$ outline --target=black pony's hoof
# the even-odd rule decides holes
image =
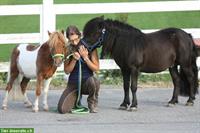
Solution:
[[[127,110],[129,106],[129,104],[128,104],[124,102],[123,102],[118,109],[121,110]]]
[[[133,112],[137,111],[137,107],[131,107],[127,109],[128,111]]]
[[[173,107],[177,104],[175,103],[170,103],[170,102],[165,106],[169,107]]]
[[[192,102],[188,102],[184,105],[189,106],[193,106],[195,104]]]
[[[2,106],[2,110],[7,110],[7,106]]]
[[[178,102],[178,100],[175,100],[173,99],[169,101],[167,105],[167,107],[174,107]]]
[[[122,110],[127,110],[129,108],[126,106],[119,105],[121,106],[117,109]]]

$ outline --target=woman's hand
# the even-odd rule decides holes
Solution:
[[[81,46],[80,46],[79,50],[78,50],[82,58],[83,56],[83,59],[87,59],[88,57],[88,51],[83,45]]]
[[[76,51],[73,55],[73,57],[75,60],[79,60],[80,58],[80,54],[77,52]]]

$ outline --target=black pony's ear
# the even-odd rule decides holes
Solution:
[[[103,15],[99,17],[99,28],[101,29],[105,27],[104,20],[104,15]]]

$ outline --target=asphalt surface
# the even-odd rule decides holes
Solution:
[[[179,97],[179,103],[174,107],[165,107],[172,94],[172,89],[166,88],[157,88],[139,89],[137,94],[139,106],[137,112],[130,112],[122,110],[118,110],[119,105],[122,101],[123,97],[123,91],[121,86],[102,86],[100,92],[98,113],[94,114],[60,114],[56,112],[56,109],[59,98],[63,90],[50,90],[48,100],[50,108],[49,112],[42,111],[42,98],[40,98],[40,108],[41,110],[37,113],[33,113],[31,109],[24,107],[23,102],[15,101],[9,101],[9,108],[5,111],[0,109],[0,128],[4,127],[17,128],[34,128],[35,133],[200,133],[200,99],[198,94],[193,107],[185,106],[187,99],[186,97]],[[33,102],[34,100],[34,91],[28,90],[28,95]],[[1,105],[4,95],[4,91],[0,89],[0,103]],[[84,96],[82,101],[85,106],[86,104],[86,96]]]

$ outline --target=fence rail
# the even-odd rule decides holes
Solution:
[[[117,65],[114,60],[110,59],[101,59],[100,62],[100,68],[101,70],[114,69],[119,69],[119,67]],[[11,63],[8,62],[1,62],[0,65],[0,73],[4,72],[8,72],[9,68],[9,64]],[[64,69],[62,68],[64,68],[63,63],[61,67],[58,67],[57,71],[62,72],[63,72]]]
[[[25,43],[39,43],[40,41],[40,33],[22,33],[20,34],[0,34],[0,45],[3,44],[10,44]],[[194,39],[200,38],[200,28],[192,28],[188,29],[182,29],[189,33],[191,33]],[[153,32],[158,30],[160,29],[152,29],[150,30],[141,30],[145,33],[148,33]]]

